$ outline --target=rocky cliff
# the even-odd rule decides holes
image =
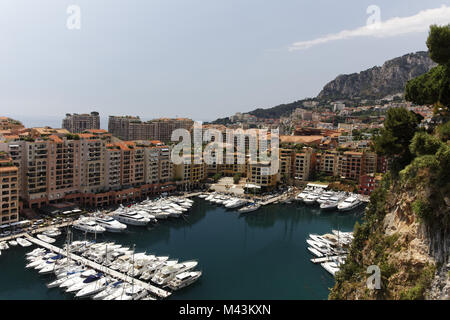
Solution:
[[[384,179],[382,187],[373,195],[366,213],[366,224],[356,226],[354,241],[345,265],[337,276],[335,285],[330,294],[331,299],[450,299],[450,234],[448,226],[450,214],[450,186],[449,182],[439,183],[439,176],[424,164],[413,169],[409,168],[403,171],[401,177],[393,179],[388,176]],[[379,290],[368,289],[366,282],[368,276],[366,270],[369,265],[376,265],[380,267],[382,284]]]
[[[405,84],[410,80],[427,72],[436,65],[429,57],[428,52],[417,52],[408,54],[385,62],[381,67],[377,66],[359,73],[355,73],[346,75],[341,75],[326,85],[320,93],[317,98],[324,100],[353,99],[357,98],[366,99],[381,99],[387,96],[404,92]]]

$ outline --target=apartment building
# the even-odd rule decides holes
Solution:
[[[1,198],[0,225],[19,221],[19,214],[18,169],[13,163],[12,159],[5,151],[0,151],[0,192]]]
[[[117,116],[109,116],[108,131],[115,136],[124,140],[158,140],[163,142],[167,142],[171,141],[171,136],[173,131],[180,128],[190,130],[193,125],[193,120],[185,118],[178,118],[174,119],[164,118],[156,119],[145,122],[141,121],[139,117],[123,116],[115,117]]]
[[[125,116],[109,116],[108,127],[108,132],[116,137],[126,141],[137,140],[150,140],[155,138],[156,132],[156,127],[153,123],[145,122],[141,121],[139,117]]]
[[[316,154],[316,170],[317,172],[321,172],[327,175],[332,176],[337,176],[338,162],[339,157],[338,156],[338,152],[334,151],[324,151],[326,152],[321,152]]]
[[[250,189],[256,187],[262,191],[270,190],[276,187],[278,178],[278,173],[273,174],[270,169],[271,163],[269,162],[265,162],[253,163],[249,161],[248,165],[247,176],[247,183],[246,187]]]
[[[89,114],[76,114],[78,113],[71,114],[67,113],[65,118],[62,121],[62,128],[66,129],[72,133],[81,133],[89,129],[100,129],[100,117],[98,112],[94,111]]]
[[[193,155],[185,155],[184,157],[186,160],[179,164],[173,164],[173,168],[174,178],[179,189],[196,187],[200,186],[202,182],[206,179],[207,175],[207,170],[205,162],[195,163],[197,158]],[[187,159],[190,159],[190,163],[187,163]]]
[[[311,176],[315,169],[316,163],[316,156],[311,148],[304,148],[302,152],[296,152],[295,155],[293,169],[292,174],[294,179],[298,181],[305,181],[309,180]]]

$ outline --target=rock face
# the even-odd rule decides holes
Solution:
[[[405,84],[410,80],[427,72],[436,65],[429,57],[427,52],[417,52],[408,54],[385,62],[382,67],[377,66],[363,72],[346,75],[341,75],[326,85],[320,93],[317,98],[322,99],[336,100],[341,99],[352,99],[356,98],[367,99],[381,99],[387,96],[404,92]]]

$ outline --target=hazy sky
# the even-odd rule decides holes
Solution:
[[[419,0],[340,0],[126,0],[0,0],[0,114],[14,117],[24,121],[27,126],[48,124],[58,127],[65,113],[99,111],[105,119],[109,115],[139,115],[145,119],[160,117],[186,116],[197,120],[206,121],[261,107],[265,108],[317,95],[325,84],[340,74],[356,72],[381,64],[386,60],[411,52],[426,50],[427,25],[435,19],[437,23],[450,22],[449,1]],[[71,5],[78,5],[81,11],[81,29],[67,29],[67,8]],[[381,21],[376,32],[364,28],[370,15],[366,11],[371,4],[380,7]],[[438,10],[421,12],[428,9]]]

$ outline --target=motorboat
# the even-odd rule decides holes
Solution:
[[[325,191],[327,192],[323,192],[320,197],[315,201],[320,204],[321,204],[327,201],[332,197],[335,196],[335,192],[331,191]]]
[[[84,279],[84,280],[76,282],[72,286],[68,287],[67,286],[66,292],[76,292],[82,289],[90,284],[99,280],[103,277],[103,273],[96,273],[98,274],[91,275]]]
[[[353,195],[340,202],[337,206],[338,210],[341,211],[350,211],[356,208],[362,204],[361,200],[357,197],[357,196]]]
[[[56,240],[50,237],[43,234],[38,234],[36,237],[41,240],[47,243],[54,243]]]
[[[323,210],[332,210],[336,209],[339,202],[343,200],[345,196],[344,194],[337,194],[339,195],[334,195],[324,202],[320,204],[320,208]]]
[[[311,247],[306,248],[314,255],[319,258],[323,257],[323,253],[322,253],[316,249]]]
[[[117,290],[123,286],[124,282],[122,281],[116,281],[118,282],[111,283],[104,288],[105,289],[101,291],[93,296],[93,300],[102,300],[108,296],[112,294]]]
[[[123,232],[127,228],[126,224],[121,223],[113,218],[111,217],[96,217],[95,220],[96,223],[106,229],[106,231],[120,233],[118,232]]]
[[[110,284],[110,280],[105,277],[100,278],[100,279],[89,284],[84,287],[79,291],[77,293],[75,296],[77,298],[85,298],[96,294],[106,289],[106,287]]]
[[[187,286],[199,279],[203,272],[199,271],[187,271],[189,272],[184,272],[179,274],[175,276],[175,278],[168,283],[168,287],[172,289],[173,290],[178,290]]]
[[[61,284],[70,279],[78,276],[83,272],[81,271],[75,271],[68,273],[65,277],[59,278],[58,278],[54,281],[48,284],[47,285],[48,288],[52,288],[60,286]]]
[[[90,233],[93,233],[100,234],[106,231],[107,230],[103,227],[97,224],[93,219],[87,218],[80,218],[80,219],[74,222],[73,227],[78,230]]]
[[[308,205],[312,205],[313,204],[320,198],[321,194],[319,193],[311,193],[303,199],[303,202]]]
[[[32,243],[27,240],[23,238],[17,238],[16,240],[19,245],[23,247],[28,247],[32,245]]]
[[[231,202],[229,202],[224,206],[227,208],[231,209],[238,208],[246,204],[247,202],[247,201],[240,199],[235,199]]]
[[[135,285],[125,289],[120,296],[116,297],[115,300],[134,300],[145,290],[141,286]]]
[[[12,240],[7,243],[12,246],[17,246],[18,244],[18,242],[14,240]]]
[[[67,280],[61,284],[60,285],[61,288],[66,288],[70,287],[78,282],[82,282],[83,281],[88,277],[96,274],[97,273],[96,271],[92,269],[89,269],[79,274],[75,277],[71,278]]]
[[[238,212],[243,214],[246,213],[252,212],[258,210],[261,206],[262,205],[255,203],[253,203],[249,205],[238,210]]]
[[[161,269],[153,276],[151,280],[155,283],[159,285],[164,285],[168,283],[170,281],[178,274],[192,269],[196,267],[198,263],[197,261],[186,261],[186,262],[175,264],[177,265],[169,266],[165,267]]]
[[[46,231],[42,232],[42,234],[50,237],[56,237],[60,235],[61,235],[61,231],[57,228],[55,227],[53,228],[47,229]]]
[[[0,250],[5,250],[9,249],[9,247],[7,243],[6,242],[5,240],[4,242],[0,242]]]
[[[147,225],[150,221],[150,219],[138,214],[138,213],[133,211],[129,212],[120,211],[118,212],[116,211],[113,216],[114,218],[120,222],[131,225],[138,226],[143,226]]]

